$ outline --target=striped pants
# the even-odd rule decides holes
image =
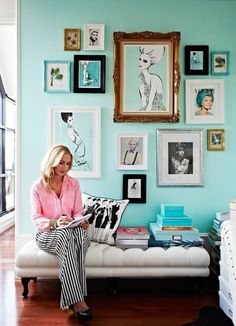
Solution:
[[[49,232],[40,232],[36,234],[36,242],[39,248],[46,252],[56,255],[60,265],[59,278],[61,282],[61,290],[60,309],[67,309],[71,305],[76,303],[82,301],[87,294],[87,290],[85,270],[85,258],[90,242],[86,231],[79,227],[74,228],[69,228],[59,229]]]

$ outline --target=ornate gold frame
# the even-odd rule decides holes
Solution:
[[[180,82],[179,55],[180,32],[176,32],[162,33],[145,31],[147,32],[135,32],[131,33],[121,32],[113,32],[114,52],[114,75],[113,73],[115,102],[114,109],[114,116],[113,118],[114,122],[159,122],[174,123],[179,122],[178,98]],[[125,92],[124,87],[124,75],[126,60],[124,57],[125,47],[128,46],[153,45],[167,45],[169,50],[168,67],[168,78],[169,82],[166,86],[166,91],[168,94],[169,105],[168,112],[163,112],[155,111],[145,112],[138,109],[134,112],[129,112],[125,111],[124,102],[124,96]]]
[[[69,51],[73,51],[80,50],[80,29],[64,29],[64,50]]]
[[[225,130],[223,129],[208,129],[207,132],[207,140],[208,148],[206,148],[210,151],[223,151],[225,148]],[[216,134],[220,135],[220,138],[217,138],[215,143],[213,143],[213,135]]]

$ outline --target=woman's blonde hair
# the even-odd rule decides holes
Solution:
[[[50,190],[50,180],[54,175],[54,169],[60,162],[64,154],[69,154],[71,158],[71,159],[69,167],[71,170],[73,157],[68,147],[59,144],[52,146],[46,153],[41,163],[41,179],[43,183],[47,190]]]

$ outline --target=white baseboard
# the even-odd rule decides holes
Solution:
[[[4,232],[5,231],[11,227],[14,226],[15,222],[15,212],[13,211],[5,215],[0,218],[0,233]]]

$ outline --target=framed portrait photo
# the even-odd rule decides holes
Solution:
[[[105,55],[74,55],[74,93],[105,93],[105,70],[106,68]]]
[[[186,115],[186,124],[205,124],[220,123],[224,123],[224,79],[203,79],[201,80],[197,79],[192,80],[186,80],[185,83]]]
[[[209,73],[209,49],[208,45],[186,45],[185,48],[185,75],[208,75]]]
[[[207,138],[208,150],[211,151],[223,151],[225,148],[225,133],[224,129],[208,129],[207,132]]]
[[[100,51],[104,50],[105,36],[105,25],[103,24],[87,24],[85,25],[84,26],[84,50],[96,51]]]
[[[44,91],[46,92],[57,93],[61,93],[70,92],[70,61],[50,60],[45,60],[44,63]]]
[[[50,111],[50,145],[59,144],[64,144],[69,148],[73,156],[73,161],[72,168],[69,173],[74,177],[83,178],[100,178],[100,135],[101,131],[100,122],[101,121],[100,114],[100,107],[74,107],[62,106],[60,107],[52,107]]]
[[[117,169],[122,170],[147,170],[147,154],[148,138],[147,133],[117,133]]]
[[[130,204],[131,203],[146,203],[146,175],[144,174],[124,174],[123,177],[123,199],[128,199]]]
[[[211,74],[220,76],[229,75],[229,65],[230,63],[229,58],[230,52],[228,51],[215,51],[211,52]]]
[[[80,29],[64,29],[64,50],[69,51],[73,51],[80,50]]]
[[[203,133],[202,129],[157,129],[157,159],[158,165],[157,177],[159,186],[203,186],[203,141],[202,137]]]
[[[179,54],[180,32],[163,33],[153,32],[136,32],[132,33],[118,32],[113,32],[114,52],[114,75],[113,73],[115,101],[113,122],[170,122],[174,123],[179,121],[178,99],[180,80],[179,59]]]

